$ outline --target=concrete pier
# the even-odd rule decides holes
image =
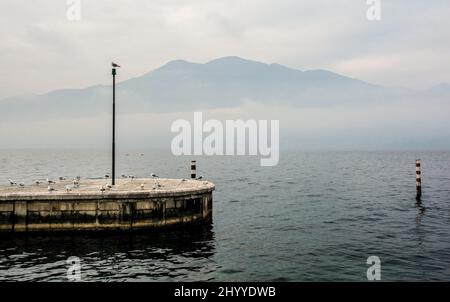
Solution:
[[[212,221],[212,193],[215,188],[214,184],[208,181],[172,179],[138,179],[118,179],[114,187],[108,186],[108,181],[104,179],[86,180],[81,179],[78,185],[74,185],[72,181],[58,181],[49,188],[47,182],[21,187],[16,185],[8,186],[0,186],[0,233],[50,232],[69,231],[133,230],[158,228],[170,226],[193,224],[208,223]]]

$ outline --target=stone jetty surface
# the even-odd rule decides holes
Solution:
[[[80,179],[77,185],[71,180],[55,181],[54,185],[43,181],[39,184],[21,186],[17,185],[8,185],[0,186],[0,232],[7,233],[33,232],[80,231],[125,230],[151,229],[172,226],[181,226],[191,224],[210,223],[212,219],[212,193],[216,186],[208,181],[185,179],[130,179],[116,179],[116,185],[111,187],[109,179]]]

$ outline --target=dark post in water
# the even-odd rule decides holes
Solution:
[[[417,160],[416,161],[416,199],[419,200],[420,200],[422,195],[421,182],[421,160],[419,159]]]

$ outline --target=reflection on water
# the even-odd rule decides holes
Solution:
[[[120,280],[149,281],[208,280],[208,274],[216,270],[217,266],[211,258],[215,251],[214,234],[210,227],[203,226],[168,232],[161,232],[148,234],[142,233],[127,233],[103,235],[78,235],[47,237],[35,237],[3,238],[0,242],[0,281],[7,280],[38,280],[67,281],[66,274],[68,266],[66,262],[67,258],[75,256],[81,259],[82,280],[86,281],[95,280],[109,281]]]

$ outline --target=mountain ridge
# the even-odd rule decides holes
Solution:
[[[443,83],[417,93],[409,90],[373,84],[326,70],[318,69],[302,71],[276,63],[269,64],[234,56],[230,56],[215,59],[205,63],[195,63],[184,60],[173,60],[145,74],[117,83],[117,99],[122,113],[190,111],[214,108],[233,107],[241,105],[244,101],[248,100],[265,105],[280,105],[300,107],[316,107],[350,105],[363,106],[369,104],[409,98],[447,98],[450,94],[450,84]],[[109,112],[112,94],[110,85],[95,85],[84,88],[59,89],[39,95],[1,99],[4,110],[0,114],[1,118],[13,118],[19,116],[46,118],[60,116],[94,115],[103,112]]]

